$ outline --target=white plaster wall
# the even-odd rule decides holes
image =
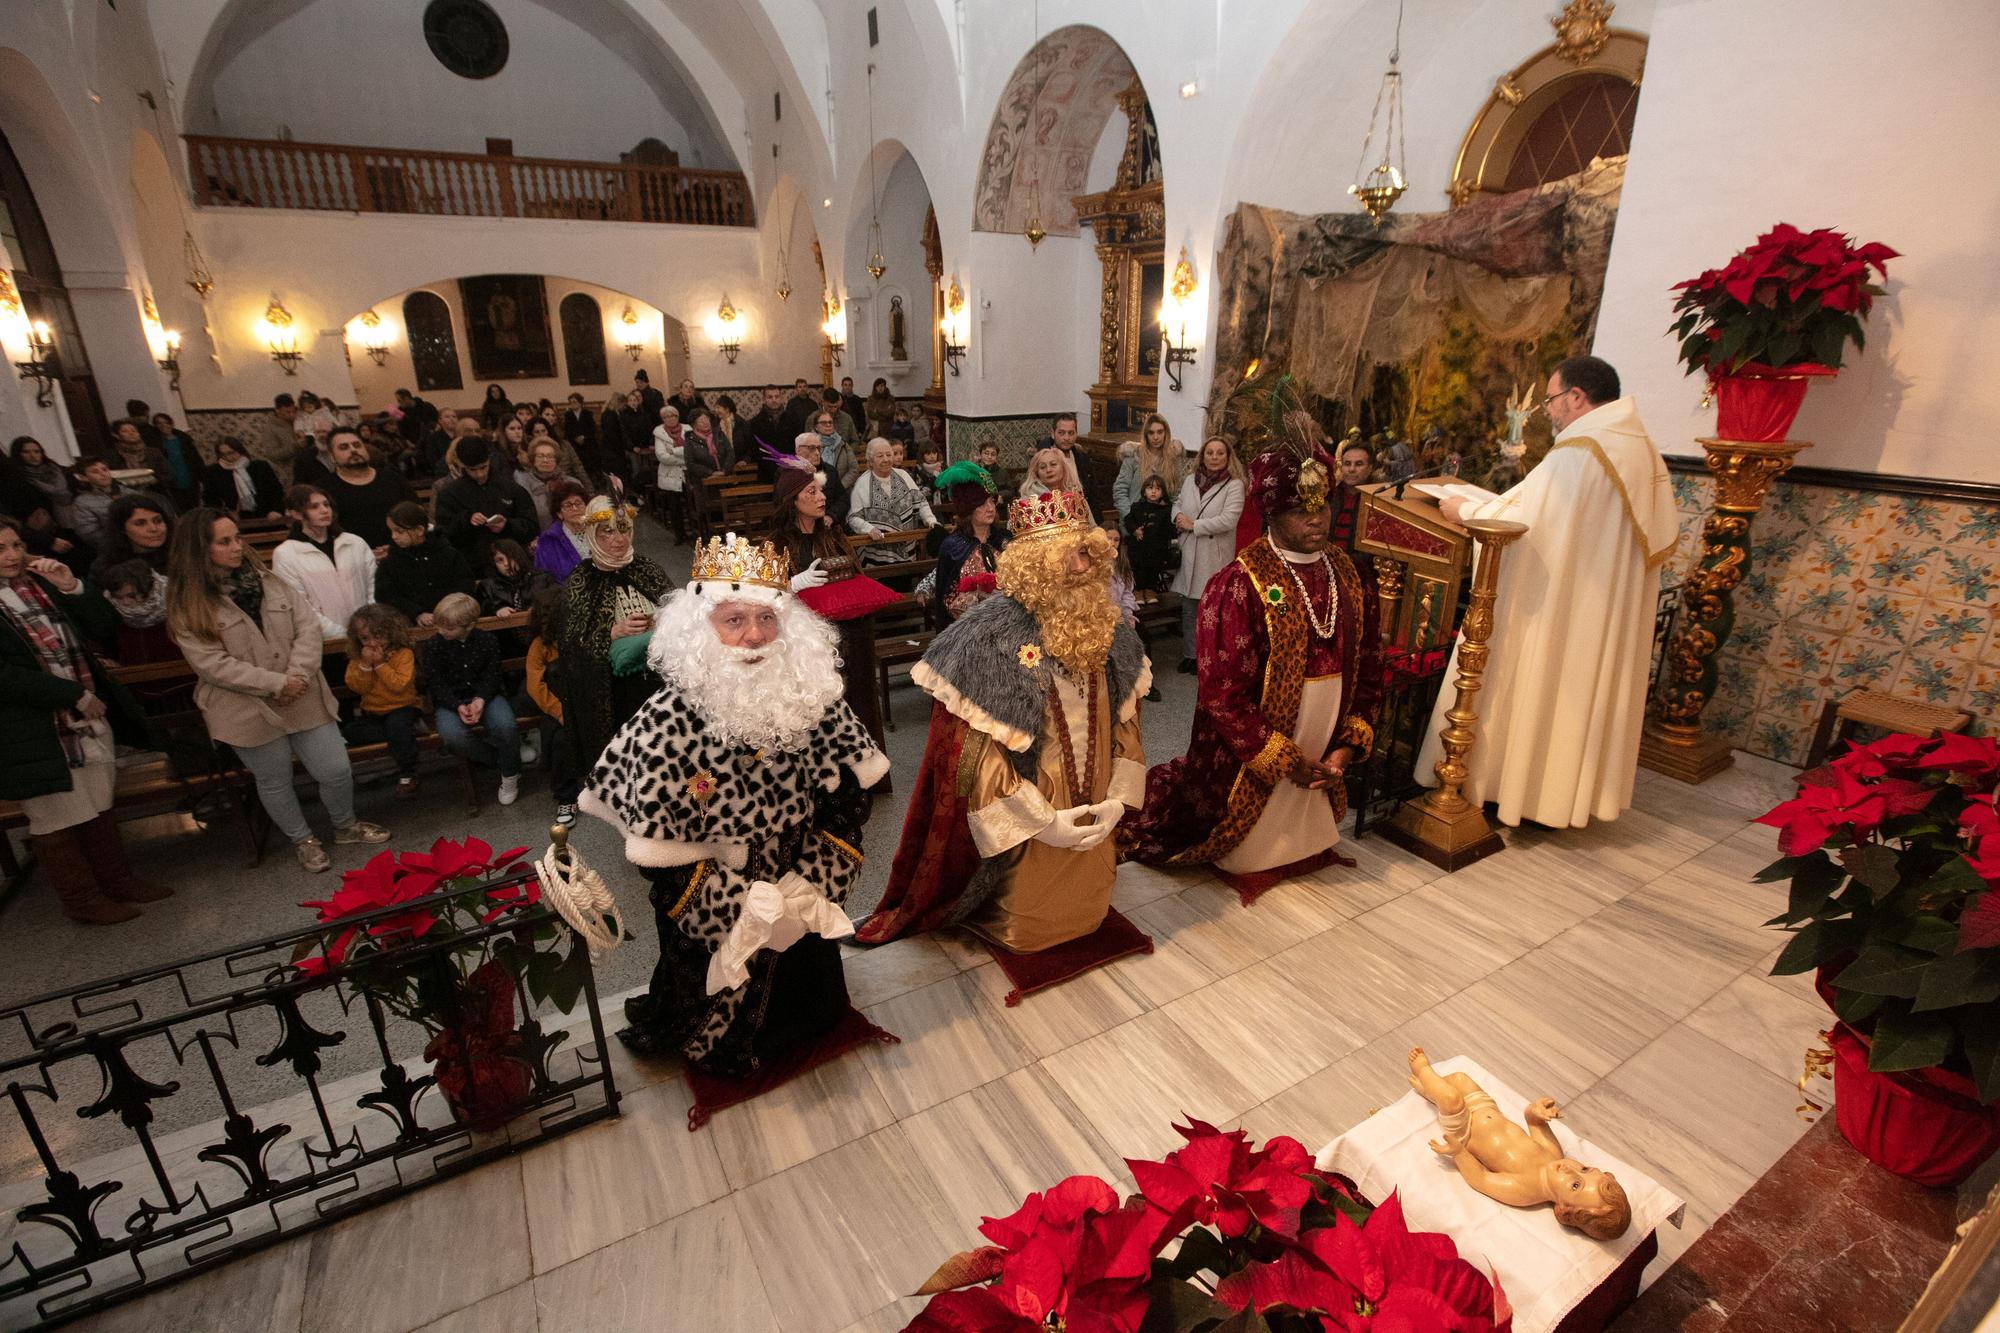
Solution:
[[[1698,437],[1714,433],[1714,410],[1699,408],[1701,383],[1683,376],[1667,328],[1673,283],[1718,266],[1779,220],[1806,228],[1829,226],[1901,251],[1867,325],[1868,345],[1834,381],[1814,384],[1792,435],[1815,443],[1801,464],[1953,479],[2000,481],[1993,443],[2000,430],[2000,383],[1985,369],[2000,338],[2000,253],[1993,228],[2000,217],[2000,148],[1989,128],[2000,111],[2000,7],[1943,0],[1903,0],[1890,24],[1869,0],[1768,0],[1752,7],[1723,0],[1660,0],[1594,350],[1617,365],[1657,441],[1666,452],[1699,455]],[[1777,77],[1769,55],[1812,32],[1810,77]]]
[[[634,371],[645,370],[654,386],[667,394],[686,373],[688,358],[682,347],[684,327],[641,299],[595,284],[553,275],[545,276],[545,290],[556,369],[554,377],[500,380],[515,402],[545,399],[561,405],[572,392],[581,393],[594,411],[611,393],[622,394],[632,386]],[[418,390],[403,311],[405,292],[372,304],[392,336],[381,367],[366,353],[359,326],[349,322],[350,373],[360,409],[371,412],[391,407],[397,388],[407,388],[439,406],[474,408],[483,402],[486,382],[474,375],[460,288],[455,280],[426,283],[421,289],[440,296],[450,313],[462,384],[460,390]],[[572,384],[560,316],[561,302],[579,291],[596,301],[601,315],[608,382]],[[629,306],[636,319],[631,336],[621,316]],[[636,361],[624,348],[629,340],[643,344]]]
[[[540,272],[561,264],[566,277],[629,295],[679,320],[689,331],[692,373],[700,383],[755,384],[817,367],[817,304],[798,272],[811,266],[810,254],[794,257],[794,283],[808,289],[781,304],[771,290],[777,280],[759,261],[764,248],[755,230],[615,223],[573,223],[516,219],[447,219],[241,209],[204,211],[201,240],[219,277],[210,304],[218,365],[184,351],[184,395],[190,408],[256,407],[303,384],[351,403],[356,388],[341,348],[347,320],[391,295],[475,272]],[[274,292],[295,317],[308,358],[296,376],[287,377],[256,338],[256,326]],[[747,323],[737,365],[727,366],[701,330],[725,289]]]
[[[573,19],[529,0],[489,0],[509,31],[509,59],[498,75],[477,81],[453,75],[434,59],[423,36],[421,4],[385,5],[379,0],[314,0],[264,30],[217,68],[204,105],[189,107],[190,119],[220,135],[383,146],[481,154],[487,137],[511,138],[518,155],[608,161],[650,135],[681,153],[683,165],[729,168],[731,163],[696,161],[689,131],[672,113],[649,74],[634,63],[634,55]]]
[[[880,212],[885,272],[879,283],[866,271],[869,253],[866,199],[861,200],[863,215],[849,231],[846,249],[848,348],[842,373],[852,373],[860,385],[869,385],[878,376],[886,379],[897,396],[920,396],[929,389],[932,363],[930,278],[925,268],[922,233],[931,198],[920,171],[908,153],[899,153],[891,163],[877,165],[883,173]],[[900,296],[905,317],[906,359],[901,363],[892,362],[889,325],[891,300]]]

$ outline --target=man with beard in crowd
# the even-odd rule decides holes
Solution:
[[[853,932],[839,905],[859,876],[868,788],[887,774],[889,762],[842,700],[834,631],[791,596],[789,561],[771,545],[732,539],[698,548],[689,585],[665,600],[644,655],[663,685],[613,737],[592,772],[579,807],[620,831],[626,856],[648,880],[662,951],[647,994],[627,1002],[623,1041],[642,1054],[681,1057],[703,1075],[748,1079],[816,1046],[851,1014],[837,939]]]
[[[1009,525],[1013,540],[997,557],[997,590],[940,633],[911,676],[935,701],[924,758],[881,906],[857,931],[857,942],[873,944],[947,925],[961,925],[1015,954],[1036,952],[1091,935],[1106,921],[1116,864],[1110,833],[1143,798],[1144,765],[1137,706],[1151,684],[1151,670],[1139,640],[1111,598],[1112,551],[1079,493],[1058,491],[1014,502]]]
[[[363,539],[379,558],[389,547],[388,512],[398,504],[416,499],[407,481],[395,471],[375,467],[367,447],[355,429],[339,425],[330,432],[328,443],[334,464],[334,472],[322,485],[332,500],[344,530]]]

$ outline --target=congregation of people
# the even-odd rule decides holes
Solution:
[[[747,416],[728,395],[658,394],[643,374],[605,409],[513,402],[494,384],[478,414],[433,408],[407,391],[375,422],[349,422],[315,396],[281,397],[249,437],[220,437],[210,460],[170,418],[133,403],[108,452],[61,468],[33,438],[13,441],[0,481],[0,661],[9,723],[0,798],[19,802],[39,862],[72,920],[115,925],[170,894],[125,859],[112,810],[119,752],[149,746],[148,707],[191,707],[214,746],[227,748],[308,873],[333,862],[299,795],[294,766],[311,776],[332,844],[381,844],[393,835],[354,811],[354,755],[388,760],[399,796],[417,790],[429,740],[517,802],[526,769],[545,764],[558,823],[587,813],[613,825],[652,892],[662,951],[651,989],[626,1005],[628,1043],[735,1077],[825,1034],[846,1010],[837,938],[870,945],[949,925],[1021,955],[1097,937],[1121,861],[1208,869],[1246,894],[1339,862],[1348,769],[1371,755],[1384,667],[1373,566],[1349,548],[1361,488],[1396,472],[1353,434],[1333,448],[1305,412],[1271,413],[1269,438],[1179,441],[1157,413],[1120,449],[1111,482],[1079,452],[1079,418],[1058,413],[1015,481],[985,438],[948,464],[936,423],[886,390],[769,386]],[[1517,599],[1525,607],[1572,603],[1583,612],[1551,641],[1546,614],[1495,631],[1495,659],[1522,654],[1607,681],[1599,731],[1551,730],[1537,685],[1496,670],[1493,737],[1467,788],[1492,794],[1504,823],[1582,824],[1630,805],[1647,599],[1636,592],[1674,530],[1664,472],[1610,366],[1574,357],[1552,375],[1545,407],[1557,434],[1549,462],[1487,508],[1571,516],[1538,524],[1558,542],[1613,516],[1634,526],[1631,569]],[[889,790],[875,613],[918,615],[910,680],[933,699],[930,731],[882,901],[858,924],[839,909],[857,877],[870,794]],[[1179,623],[1179,669],[1198,678],[1187,752],[1148,769],[1137,710],[1158,697],[1149,643]],[[636,548],[644,511],[691,552],[685,588]],[[172,670],[121,682],[121,668],[178,662]],[[731,489],[758,502],[731,515]]]

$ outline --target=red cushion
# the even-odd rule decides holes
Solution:
[[[833,581],[816,588],[803,589],[797,595],[808,608],[825,619],[839,621],[859,619],[900,601],[902,595],[866,575]]]

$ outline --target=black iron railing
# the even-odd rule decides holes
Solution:
[[[290,964],[308,950],[319,953],[343,931],[408,915],[404,904],[106,979],[0,1009],[0,1149],[7,1153],[0,1191],[0,1327],[46,1326],[108,1306],[618,1112],[588,952],[561,926],[557,956],[514,971],[508,1058],[525,1067],[517,1113],[503,1129],[481,1133],[459,1125],[430,1072],[394,1052],[424,1030],[394,1017],[355,983],[362,974],[435,963],[440,954],[497,945],[501,953],[557,920],[546,905],[518,908],[464,932],[410,939],[310,978]],[[582,999],[588,1025],[545,1028],[521,974],[533,971],[534,990]],[[530,874],[453,890],[483,897]]]

